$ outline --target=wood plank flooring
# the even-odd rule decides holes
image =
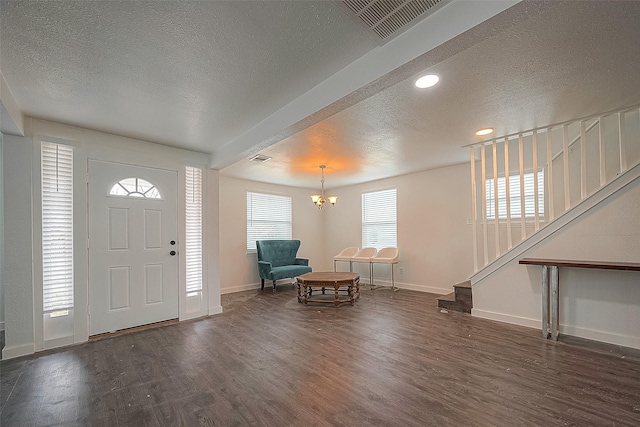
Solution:
[[[555,426],[640,426],[640,351],[564,338],[557,342],[542,339],[538,331],[474,318],[458,312],[441,313],[436,307],[435,295],[402,290],[394,294],[388,289],[364,290],[355,306],[301,306],[292,287],[280,286],[277,293],[250,291],[223,296],[224,314],[132,333],[26,357],[1,362],[1,426],[79,425],[102,426]]]

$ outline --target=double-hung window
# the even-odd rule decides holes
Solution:
[[[510,201],[509,205],[511,218],[519,219],[522,217],[521,202],[520,175],[509,176],[509,197]],[[525,218],[531,218],[535,216],[535,190],[534,186],[535,178],[534,173],[524,173],[524,192]],[[495,208],[495,195],[494,178],[486,179],[485,185],[487,206],[486,204],[486,215],[487,219],[492,220],[496,219]],[[497,191],[498,203],[498,219],[507,219],[506,181],[505,177],[498,177],[498,187]],[[540,170],[537,174],[538,188],[538,211],[540,216],[544,216],[544,173]]]
[[[292,238],[292,223],[291,197],[253,192],[247,192],[247,253],[256,253],[256,240],[265,240],[280,239],[287,240]]]
[[[397,247],[397,212],[396,205],[397,193],[395,188],[387,190],[363,193],[362,196],[362,247],[374,247],[379,250],[386,247]]]
[[[73,147],[66,145],[42,141],[41,146],[42,225],[42,258],[43,280],[43,313],[66,314],[73,306],[73,298],[74,294],[73,285],[73,172]]]

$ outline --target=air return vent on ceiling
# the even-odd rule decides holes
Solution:
[[[271,157],[265,155],[259,154],[257,154],[255,155],[249,159],[250,161],[260,163],[265,162],[272,159],[271,158]]]
[[[418,17],[423,18],[438,9],[436,6],[445,4],[449,0],[343,0],[343,2],[364,24],[377,34],[380,39],[384,40],[398,33],[409,24],[417,22]]]

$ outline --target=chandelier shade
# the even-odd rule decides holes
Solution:
[[[322,174],[321,181],[321,194],[315,194],[310,196],[313,203],[320,209],[322,209],[324,205],[327,201],[334,207],[337,202],[337,195],[332,195],[325,198],[324,189],[324,184],[325,180],[324,175],[324,169],[327,167],[324,165],[319,165]]]

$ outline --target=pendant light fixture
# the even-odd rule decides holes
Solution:
[[[328,201],[334,207],[337,201],[337,196],[333,195],[329,196],[325,199],[324,190],[324,181],[325,183],[324,174],[324,169],[327,167],[324,165],[319,165],[322,174],[321,183],[321,194],[315,194],[311,196],[312,202],[320,209],[322,209],[326,201]]]

